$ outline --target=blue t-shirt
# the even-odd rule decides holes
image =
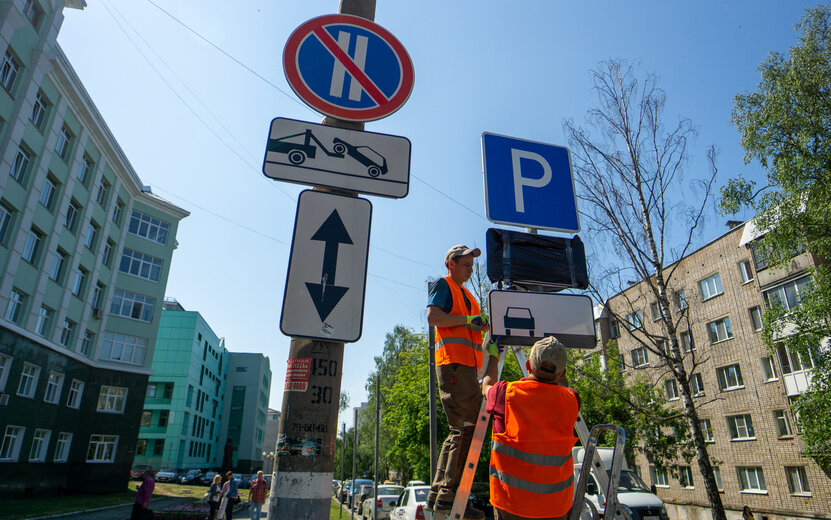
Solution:
[[[448,284],[447,279],[440,278],[429,285],[428,292],[428,299],[427,306],[436,306],[440,308],[446,313],[450,313],[453,307],[453,302],[452,293]],[[468,316],[471,312],[471,305],[465,292],[461,291],[466,306]]]

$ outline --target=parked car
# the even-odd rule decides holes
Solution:
[[[239,489],[246,489],[250,488],[250,484],[251,480],[256,479],[256,474],[242,474],[239,483]]]
[[[355,494],[355,497],[352,502],[352,508],[356,513],[360,513],[363,502],[369,495],[371,495],[374,489],[374,484],[364,484],[359,486]]]
[[[374,492],[374,488],[370,489],[370,493],[363,502],[362,508],[360,511],[361,519],[380,520],[388,519],[390,512],[396,504],[399,497],[405,488],[401,486],[390,484],[378,485],[378,494],[376,499]],[[377,501],[377,517],[374,515],[375,505]]]
[[[418,480],[410,480],[412,481],[408,481],[405,487],[423,486],[427,485],[424,481]]]
[[[178,479],[178,474],[176,469],[172,467],[162,467],[155,475],[154,479],[158,482],[176,482]]]
[[[205,473],[200,477],[200,483],[203,485],[208,485],[208,486],[212,483],[213,479],[213,477],[218,473],[215,471],[209,471]]]
[[[432,512],[426,509],[426,501],[430,486],[415,486],[405,488],[399,497],[389,516],[390,520],[432,520],[433,517]]]
[[[362,485],[373,485],[373,481],[366,479],[357,479],[351,482],[348,488],[347,501],[347,507],[351,509],[353,504],[353,497],[357,494],[358,488]]]
[[[179,483],[184,484],[199,484],[202,476],[202,471],[198,469],[191,469],[179,477]]]
[[[132,467],[130,471],[130,478],[133,480],[142,480],[144,472],[147,470],[154,471],[150,465],[143,464],[139,464]]]

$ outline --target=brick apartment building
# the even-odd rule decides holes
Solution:
[[[810,279],[806,270],[815,262],[807,252],[794,257],[787,269],[769,269],[753,249],[757,234],[750,221],[746,223],[731,222],[728,232],[681,259],[670,284],[673,312],[686,306],[687,316],[678,327],[681,347],[688,372],[694,361],[700,363],[691,376],[692,399],[704,403],[699,412],[721,495],[729,518],[738,518],[743,505],[748,505],[759,519],[769,520],[831,518],[831,478],[805,455],[789,402],[807,388],[810,378],[811,359],[803,359],[781,347],[773,353],[761,342],[761,317],[769,301],[780,301],[786,308],[798,304],[798,296]],[[663,359],[634,339],[648,334],[661,337],[660,309],[643,281],[617,294],[596,309],[597,332],[603,346],[611,339],[617,339],[626,374],[643,376],[665,391],[668,399],[681,407],[677,385],[662,367]],[[708,501],[696,459],[676,478],[656,469],[643,454],[636,455],[636,468],[648,484],[654,484],[673,519],[709,519]]]

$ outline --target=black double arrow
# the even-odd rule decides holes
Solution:
[[[334,308],[340,301],[349,289],[349,287],[342,287],[334,285],[335,281],[339,244],[354,244],[337,210],[335,209],[312,236],[311,240],[321,241],[325,243],[321,279],[320,283],[305,282],[305,284],[321,320],[325,321]]]

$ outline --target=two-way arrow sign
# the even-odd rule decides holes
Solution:
[[[299,198],[280,325],[281,330],[285,335],[343,342],[357,342],[361,334],[372,205],[365,199],[305,189]]]

